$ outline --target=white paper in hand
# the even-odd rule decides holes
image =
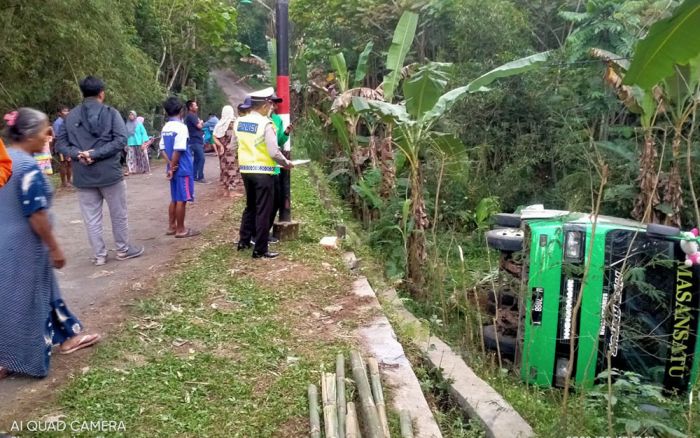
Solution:
[[[312,160],[306,159],[302,159],[300,160],[292,160],[291,163],[295,166],[304,165],[302,164],[307,164]]]

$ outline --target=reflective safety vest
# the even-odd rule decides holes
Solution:
[[[270,119],[254,111],[247,115],[237,119],[234,125],[234,128],[238,142],[238,155],[241,173],[274,174],[276,163],[269,155],[265,141],[265,129],[267,125],[273,123]]]

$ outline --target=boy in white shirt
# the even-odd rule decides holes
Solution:
[[[182,121],[183,103],[176,97],[170,97],[164,102],[163,106],[168,117],[168,122],[162,127],[160,145],[161,155],[167,160],[167,177],[170,182],[171,194],[171,202],[169,206],[169,226],[166,235],[173,235],[177,238],[185,238],[200,235],[199,231],[188,228],[184,226],[187,203],[194,201],[193,158],[192,152],[188,144],[188,128]]]

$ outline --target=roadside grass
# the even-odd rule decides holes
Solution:
[[[347,234],[343,244],[347,249],[353,251],[360,261],[357,271],[367,278],[375,291],[385,290],[393,286],[400,286],[400,283],[393,283],[385,277],[385,255],[370,246],[363,226],[353,217],[351,209],[339,198],[337,191],[331,188],[321,167],[313,164],[310,168],[313,179],[319,181],[317,191],[332,221],[345,226]],[[481,438],[486,434],[477,420],[468,418],[450,397],[447,382],[433,369],[426,367],[417,350],[409,342],[401,342],[409,358],[434,417],[445,438]],[[409,337],[398,324],[392,313],[385,308],[385,314],[390,319],[399,339],[407,340]],[[398,436],[400,428],[398,417],[395,412],[389,412],[390,428],[393,436]],[[389,390],[387,399],[391,399],[392,394]]]
[[[233,246],[243,202],[239,201],[218,227],[205,233],[198,255],[170,266],[151,293],[137,302],[120,330],[99,346],[88,367],[77,371],[50,411],[43,407],[40,414],[52,418],[60,415],[65,422],[108,420],[123,422],[127,430],[121,436],[138,437],[169,436],[217,436],[228,437],[307,436],[308,432],[306,388],[309,383],[318,383],[321,369],[332,370],[337,352],[347,353],[354,343],[348,331],[362,319],[350,309],[345,315],[336,318],[318,317],[324,307],[347,299],[353,277],[346,271],[338,254],[325,252],[317,243],[321,236],[334,234],[334,222],[323,207],[305,169],[293,172],[294,212],[303,222],[299,240],[281,245],[282,256],[274,260],[251,260],[249,252],[236,252]]]

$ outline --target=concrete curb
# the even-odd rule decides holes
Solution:
[[[448,345],[438,338],[430,335],[429,331],[424,326],[415,316],[406,309],[394,289],[390,289],[379,294],[385,303],[392,306],[392,310],[396,313],[400,321],[400,325],[411,334],[411,341],[418,348],[433,367],[441,369],[444,377],[450,380],[450,393],[469,417],[478,419],[484,427],[488,437],[499,438],[527,438],[536,436],[529,424],[503,398],[499,393],[474,373],[459,355],[454,353]]]
[[[375,318],[368,324],[364,325],[356,330],[356,335],[361,341],[366,353],[376,358],[380,365],[380,370],[386,386],[391,389],[391,399],[392,407],[397,413],[405,409],[409,412],[414,424],[414,437],[419,438],[441,438],[442,434],[422,391],[418,380],[405,353],[394,332],[388,319],[383,315]],[[374,291],[365,277],[361,277],[353,283],[353,294],[368,301],[367,308],[382,310],[381,306]]]

